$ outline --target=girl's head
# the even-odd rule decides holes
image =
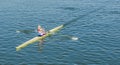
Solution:
[[[39,24],[38,27],[38,28],[42,28]]]

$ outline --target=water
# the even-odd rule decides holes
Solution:
[[[0,0],[0,35],[0,64],[3,65],[120,65],[120,43],[119,45],[120,37],[120,1],[118,0],[10,0],[12,1],[6,0]],[[45,39],[45,41],[43,45],[39,47],[37,43],[30,45],[27,47],[18,52],[15,49],[15,47],[28,40],[36,36],[36,34],[35,30],[38,24],[42,25],[46,30],[48,30],[72,20],[76,18],[81,17],[76,20],[54,35]],[[78,37],[79,39],[77,40],[73,40],[68,37],[69,36]],[[23,31],[19,33],[15,31]],[[95,11],[91,13],[92,10],[97,10]],[[86,14],[85,16],[83,15]]]

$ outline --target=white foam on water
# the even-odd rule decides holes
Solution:
[[[20,33],[20,31],[18,30],[16,30],[16,33]]]
[[[75,41],[79,39],[78,37],[71,37],[71,39]]]

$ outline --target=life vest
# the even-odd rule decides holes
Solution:
[[[38,33],[39,36],[45,35],[45,33],[44,29],[43,29],[39,27],[38,26],[38,31],[37,29]]]

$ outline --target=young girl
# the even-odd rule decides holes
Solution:
[[[39,25],[38,26],[38,30],[37,28],[38,36],[40,36],[40,37],[46,34],[45,30]],[[40,46],[43,42],[43,39],[41,39],[39,44]]]
[[[38,30],[37,28],[38,34],[38,36],[42,36],[46,34],[45,30],[39,25],[38,26]]]

